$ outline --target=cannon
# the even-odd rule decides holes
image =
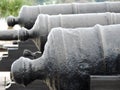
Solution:
[[[120,14],[118,13],[96,13],[92,14],[84,14],[68,15],[53,15],[49,16],[51,15],[40,14],[37,19],[32,29],[29,30],[25,28],[23,28],[20,30],[15,30],[7,31],[9,30],[0,31],[0,40],[17,40],[19,39],[24,41],[25,40],[29,39],[33,39],[33,40],[38,48],[38,49],[40,49],[38,50],[43,52],[45,43],[47,38],[48,33],[50,32],[52,28],[59,27],[68,28],[85,27],[89,27],[93,26],[97,24],[105,25],[116,24],[120,24]]]
[[[57,15],[58,14],[72,14],[87,13],[96,13],[107,12],[111,12],[120,13],[120,2],[103,2],[99,3],[79,3],[63,4],[48,5],[44,5],[30,6],[24,6],[22,7],[18,16],[19,17],[9,16],[7,20],[9,26],[14,26],[16,24],[21,24],[19,25],[26,27],[24,28],[30,29],[32,28],[36,20],[38,15],[41,14]]]
[[[105,26],[97,25],[93,27],[83,28],[77,28],[73,29],[69,28],[65,29],[66,28],[56,28],[52,29],[48,36],[48,39],[45,46],[45,49],[41,57],[34,60],[30,60],[29,58],[21,57],[12,64],[11,69],[11,73],[12,79],[16,81],[19,84],[27,85],[33,81],[37,79],[39,79],[46,83],[49,86],[50,90],[90,90],[90,75],[116,75],[120,74],[120,41],[119,37],[120,31],[120,26],[119,24],[117,25],[109,25]]]

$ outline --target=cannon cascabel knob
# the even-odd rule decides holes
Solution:
[[[12,27],[17,24],[19,23],[18,17],[10,16],[8,17],[7,18],[7,22],[8,26]]]

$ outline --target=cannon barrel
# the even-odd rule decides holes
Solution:
[[[24,28],[21,32],[19,29],[19,33],[18,36],[20,40],[22,40],[33,39],[33,40],[40,51],[43,51],[45,42],[46,42],[47,36],[49,32],[50,32],[52,28],[59,27],[68,28],[85,27],[89,27],[93,26],[97,24],[105,25],[116,24],[120,24],[120,13],[94,13],[90,14],[81,14],[71,15],[73,14],[69,15],[51,15],[51,16],[49,15],[41,14],[38,16],[36,21],[33,27],[29,30],[26,29],[25,31]],[[5,38],[5,39],[7,38],[3,36],[5,35],[1,35],[2,39]],[[12,39],[14,35],[11,35]],[[8,34],[10,33],[5,33]],[[1,41],[1,37],[0,39]]]
[[[19,25],[26,27],[24,28],[30,29],[32,28],[34,24],[36,19],[37,19],[38,14],[47,14],[51,15],[64,14],[72,14],[87,13],[96,13],[107,12],[111,12],[120,13],[120,2],[103,2],[99,3],[79,3],[63,4],[48,5],[44,5],[30,6],[24,6],[22,7],[18,16],[19,17],[9,16],[7,20],[9,26],[14,26],[16,24],[21,24]]]
[[[17,83],[26,85],[36,79],[39,79],[45,82],[49,86],[50,90],[89,90],[90,80],[89,76],[92,75],[116,75],[120,74],[120,37],[120,25],[111,25],[105,26],[95,25],[97,26],[86,28],[66,29],[62,28],[58,28],[52,29],[52,30],[49,35],[48,38],[43,55],[39,58],[35,60],[31,60],[27,58],[21,57],[13,63],[11,69],[11,73],[12,77]]]
[[[0,30],[0,40],[5,40],[3,41],[7,40],[5,41],[14,40],[26,40],[31,37],[29,37],[29,32],[25,29],[24,28],[20,30]]]
[[[34,35],[32,35],[37,37],[33,39],[33,40],[40,51],[43,51],[45,43],[47,39],[47,35],[48,35],[52,28],[58,27],[69,28],[84,27],[91,27],[97,24],[105,25],[116,24],[120,24],[120,14],[118,13],[96,13],[92,14],[84,14],[68,15],[52,15],[52,16],[41,14],[39,15],[33,27],[30,31],[33,31],[34,33]]]

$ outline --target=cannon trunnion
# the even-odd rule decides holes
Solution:
[[[43,81],[49,86],[50,90],[89,90],[90,88],[90,75],[116,75],[120,74],[120,64],[119,60],[120,56],[120,41],[119,37],[120,29],[120,25],[114,25],[104,26],[96,25],[95,27],[70,29],[60,28],[58,28],[52,29],[48,37],[48,39],[43,54],[40,58],[33,60],[28,59],[30,58],[26,58],[22,57],[15,61],[12,66],[11,69],[11,73],[13,77],[13,78],[17,83],[26,85],[35,80],[35,79],[39,79]]]
[[[18,16],[19,17],[9,16],[7,22],[8,20],[8,25],[10,26],[14,26],[16,24],[21,24],[19,25],[26,27],[24,28],[30,29],[32,28],[36,20],[38,15],[41,14],[57,15],[58,14],[73,14],[88,13],[95,13],[110,12],[120,13],[120,2],[103,2],[99,3],[80,3],[64,4],[60,4],[50,5],[46,5],[30,6],[24,6],[22,7]]]

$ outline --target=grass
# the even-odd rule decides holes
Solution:
[[[21,5],[32,5],[34,1],[35,0],[0,0],[0,17],[5,17],[10,15],[17,16],[21,7],[23,6]]]

